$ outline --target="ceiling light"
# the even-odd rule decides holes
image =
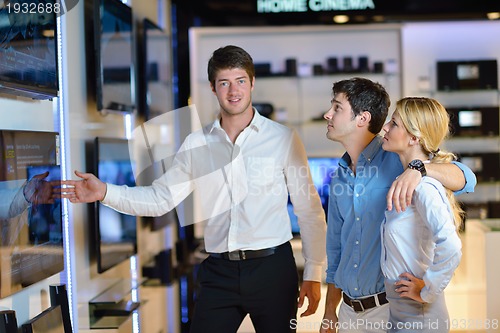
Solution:
[[[493,20],[499,19],[500,17],[500,12],[489,12],[491,13],[487,13],[487,15],[488,19]]]
[[[349,16],[345,15],[337,15],[333,17],[333,21],[336,23],[340,24],[347,23],[349,20]]]

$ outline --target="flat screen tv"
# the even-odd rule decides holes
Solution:
[[[144,19],[138,27],[138,83],[138,111],[146,121],[154,117],[173,110],[174,106],[173,97],[172,72],[171,51],[171,40],[168,34],[158,26],[148,19]]]
[[[89,96],[95,99],[97,110],[106,113],[110,112],[127,113],[132,113],[135,108],[134,79],[133,32],[132,8],[118,0],[85,0],[86,10],[86,26],[88,70]]]
[[[328,203],[330,188],[330,183],[333,175],[337,168],[340,158],[334,157],[309,157],[308,160],[309,165],[313,182],[320,198],[322,206],[327,215],[328,210]],[[292,202],[289,199],[288,206],[288,210],[292,228],[292,233],[295,237],[300,234],[300,230],[297,216],[294,214]]]
[[[18,326],[17,321],[16,314],[14,310],[2,310],[4,311],[0,311],[0,333],[18,333]]]
[[[2,249],[0,253],[1,266],[0,297],[6,297],[24,288],[58,273],[64,270],[62,218],[61,200],[52,196],[53,181],[57,185],[61,175],[59,163],[59,134],[51,132],[16,131],[0,130],[0,245]]]
[[[451,131],[454,136],[498,136],[500,132],[500,122],[499,109],[498,105],[493,107],[455,107],[447,108],[447,110],[450,115],[450,123]]]
[[[22,325],[22,333],[65,333],[64,329],[63,318],[61,308],[58,304],[57,306],[52,306],[42,312],[38,315]]]
[[[152,231],[158,231],[170,225],[175,225],[179,223],[177,212],[175,208],[161,216],[157,216],[153,217],[145,216],[141,217],[141,219],[146,226]],[[162,161],[158,161],[145,168],[141,173],[136,176],[136,185],[141,186],[147,186],[151,185],[153,181],[163,175],[166,171],[167,167]]]
[[[133,255],[137,253],[137,228],[136,217],[118,212],[98,202],[90,204],[91,214],[93,221],[91,225],[95,241],[95,249],[97,256],[97,269],[100,274],[126,260]],[[88,145],[88,169],[104,182],[119,185],[135,186],[136,184],[129,153],[128,140],[124,139],[97,137],[92,144]]]
[[[57,37],[57,23],[53,0],[37,0],[31,1],[11,0],[5,2],[0,8],[0,92],[37,99],[49,99],[58,96]]]

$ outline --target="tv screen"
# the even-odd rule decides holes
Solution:
[[[62,219],[61,199],[53,199],[52,193],[53,183],[59,181],[61,177],[59,162],[59,137],[57,133],[49,132],[15,131],[1,130],[0,135],[0,225],[1,266],[0,297],[8,296],[28,286],[45,279],[59,272],[64,270]]]
[[[0,332],[3,333],[18,333],[18,328],[16,314],[14,310],[4,310],[0,311]]]
[[[334,157],[309,157],[308,162],[311,173],[312,180],[319,195],[323,209],[327,214],[328,210],[328,203],[330,188],[330,184],[332,177],[338,166],[340,158]],[[288,210],[292,228],[292,234],[296,235],[300,234],[300,230],[297,217],[293,211],[293,205],[289,199],[288,206]]]
[[[133,88],[134,72],[133,62],[132,11],[130,7],[117,0],[94,0],[94,12],[90,11],[89,15],[97,15],[93,17],[94,41],[94,46],[91,52],[95,60],[96,105],[98,110],[104,112],[121,112],[130,113],[134,111],[135,105]]]
[[[499,118],[500,118],[498,105],[494,107],[463,107],[465,108],[455,107],[447,108],[447,110],[450,115],[450,127],[452,135],[457,136],[498,136],[500,131]]]
[[[65,333],[64,329],[62,312],[61,308],[58,304],[57,306],[53,306],[45,310],[38,315],[22,325],[22,333]]]
[[[148,19],[144,19],[139,27],[139,36],[138,40],[139,44],[139,69],[138,73],[139,79],[139,93],[138,98],[139,112],[146,120],[170,111],[174,109],[173,98],[171,50],[171,43],[169,35],[158,26]]]
[[[118,212],[98,202],[91,205],[94,218],[93,231],[96,239],[97,263],[98,272],[101,273],[124,261],[133,255],[137,253],[137,234],[136,217]],[[129,153],[128,142],[126,139],[119,139],[99,137],[95,139],[93,148],[94,152],[92,160],[93,167],[91,169],[99,179],[105,182],[118,185],[136,186]]]
[[[141,218],[145,225],[148,226],[151,231],[158,231],[170,225],[174,225],[180,222],[179,221],[176,209],[176,207],[169,212],[161,216],[150,217],[148,216],[144,216]],[[151,185],[153,181],[161,176],[165,173],[167,168],[162,161],[158,161],[146,168],[139,174],[136,177],[136,184],[139,186],[147,186]]]
[[[38,99],[49,99],[58,95],[58,91],[56,27],[56,13],[53,0],[34,0],[29,2],[18,0],[9,0],[0,7],[0,92]]]

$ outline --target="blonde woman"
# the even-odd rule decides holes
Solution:
[[[381,227],[382,250],[381,263],[390,311],[390,320],[387,331],[449,332],[449,317],[443,292],[450,280],[461,259],[461,245],[456,226],[461,220],[462,213],[452,193],[446,189],[435,179],[425,176],[425,163],[444,163],[453,160],[456,156],[440,149],[440,145],[448,134],[449,118],[445,108],[437,101],[431,98],[409,97],[398,101],[392,118],[384,127],[383,149],[397,153],[403,165],[422,172],[423,177],[414,194],[411,205],[405,212],[386,211],[386,217]]]

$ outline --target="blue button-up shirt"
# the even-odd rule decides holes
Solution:
[[[380,234],[380,226],[384,218],[386,207],[386,195],[394,179],[404,171],[398,155],[382,150],[382,140],[381,136],[376,136],[360,155],[356,168],[356,174],[350,169],[351,159],[346,152],[339,163],[339,167],[331,182],[328,213],[327,242],[327,252],[328,264],[326,282],[333,284],[351,297],[356,298],[370,295],[384,291],[384,279],[380,266],[381,249]],[[465,192],[473,192],[476,182],[475,176],[470,169],[461,163],[455,162],[463,171],[466,179],[466,187],[455,194]]]

